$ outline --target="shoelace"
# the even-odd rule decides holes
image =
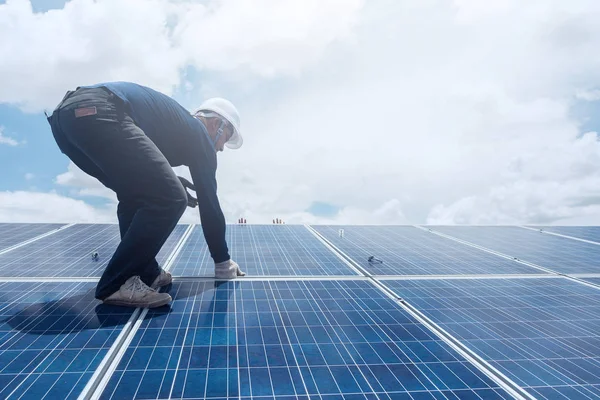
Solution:
[[[131,284],[127,287],[131,292],[130,299],[133,297],[134,293],[138,292],[138,291],[146,293],[155,291],[153,289],[145,285],[141,280],[139,276],[137,276],[129,283]]]

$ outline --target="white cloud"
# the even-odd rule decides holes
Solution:
[[[133,0],[129,2],[73,0],[62,10],[33,15],[25,1],[11,1],[0,7],[0,35],[11,38],[0,43],[0,58],[9,60],[0,64],[1,83],[0,99],[30,109],[54,105],[68,88],[107,79],[133,79],[167,92],[181,82],[189,94],[231,95],[239,99],[245,143],[241,150],[219,154],[219,194],[230,223],[245,215],[249,223],[270,221],[277,216],[289,223],[326,222],[339,223],[516,223],[593,220],[599,209],[600,149],[595,133],[586,133],[572,111],[579,101],[596,101],[600,84],[600,24],[600,3],[590,0],[532,0],[525,3],[514,0],[476,1],[472,0],[409,2],[390,0],[357,1],[210,1],[201,3]],[[76,194],[114,196],[93,180],[86,179],[71,168],[56,181],[74,188]],[[318,218],[304,212],[315,200],[341,206],[340,212],[332,218]],[[188,64],[200,69],[198,81],[181,74]],[[188,209],[184,217],[197,223],[197,209]]]
[[[180,74],[188,64],[204,69],[235,71],[244,77],[246,73],[264,75],[297,74],[307,65],[314,65],[330,43],[348,36],[364,0],[293,1],[267,0],[254,1],[242,0],[212,1],[206,5],[195,1],[133,0],[125,2],[118,0],[71,0],[62,9],[34,14],[28,0],[9,0],[0,7],[0,37],[11,38],[0,42],[0,76],[7,77],[0,86],[0,102],[16,103],[28,111],[39,111],[44,108],[52,109],[67,91],[79,86],[114,80],[133,80],[170,94],[181,81]]]
[[[18,146],[19,144],[20,143],[16,140],[3,134],[4,128],[2,127],[0,127],[0,145],[5,144],[5,145],[14,146]]]
[[[26,173],[24,177],[25,177],[26,180],[31,180],[36,176],[32,173]]]
[[[75,223],[75,222],[86,223],[96,222],[101,223],[117,223],[116,216],[116,211],[113,207],[99,208],[93,207],[80,200],[62,196],[55,193],[50,193],[26,191],[18,191],[14,192],[6,191],[0,193],[0,221],[5,222],[20,222]]]
[[[72,162],[69,163],[67,172],[61,174],[56,177],[55,182],[59,185],[69,187],[71,188],[71,195],[78,196],[87,196],[104,198],[116,203],[117,199],[115,194],[112,190],[107,188],[95,178],[89,175],[84,172]]]

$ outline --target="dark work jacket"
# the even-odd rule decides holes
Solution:
[[[172,166],[188,165],[196,191],[201,222],[205,238],[214,262],[222,262],[230,258],[225,237],[226,226],[224,216],[217,195],[217,186],[216,177],[217,159],[216,152],[204,125],[174,99],[153,89],[129,82],[110,82],[85,87],[105,87],[123,100],[127,111],[134,121],[156,145]]]

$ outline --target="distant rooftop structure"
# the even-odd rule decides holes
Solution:
[[[157,257],[159,263],[173,274],[172,305],[150,310],[107,306],[94,299],[94,286],[120,240],[117,224],[0,224],[0,399],[279,399],[328,400],[349,399],[600,399],[600,227],[466,226],[289,225],[275,217],[273,224],[254,225],[242,218],[226,228],[231,255],[248,275],[230,282],[213,279],[213,266],[200,225],[178,225]]]

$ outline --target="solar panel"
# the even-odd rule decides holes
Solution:
[[[534,396],[541,399],[574,398],[600,398],[600,290],[565,278],[491,279],[387,280],[383,282],[452,335],[461,341],[518,384],[525,388]]]
[[[0,284],[0,398],[47,399],[76,399],[131,315],[132,309],[99,305],[93,295],[94,283],[55,282],[10,282]]]
[[[352,275],[358,274],[331,251],[308,230],[304,226],[292,225],[227,225],[227,239],[232,259],[237,262],[248,276],[261,276],[270,275],[285,276]],[[176,276],[214,276],[214,264],[207,247],[201,226],[196,226],[175,261],[171,271]]]
[[[0,255],[0,276],[5,277],[99,277],[120,242],[120,237],[118,225],[112,224],[78,224],[24,246]],[[157,257],[159,263],[164,262],[187,228],[185,225],[178,225]],[[99,256],[98,260],[93,260],[91,256],[94,251],[98,252]]]
[[[410,226],[311,226],[318,232],[372,275],[454,275],[477,274],[538,274],[544,271],[467,246]],[[372,263],[367,260],[371,255],[384,263]],[[339,229],[343,229],[343,238],[340,234]]]
[[[439,340],[370,282],[359,280],[331,281],[239,281],[232,282],[188,282],[174,285],[172,290],[175,300],[170,311],[156,309],[149,311],[103,392],[101,399],[141,398],[288,399],[296,398],[349,399],[442,399],[464,399],[468,398],[507,399],[509,395],[447,345]]]
[[[600,243],[600,227],[594,226],[530,226],[533,228],[539,229],[546,232],[550,232],[573,237],[586,240],[592,241]]]
[[[53,231],[65,225],[63,224],[23,223],[21,224],[13,223],[0,223],[0,251],[4,250],[27,240],[32,239],[38,236]]]
[[[487,248],[564,274],[585,273],[600,273],[600,246],[557,236],[549,235],[518,227],[498,226],[491,227],[443,226],[430,226],[431,229]]]
[[[587,282],[595,284],[600,286],[600,277],[595,277],[593,278],[580,278],[583,280]]]

